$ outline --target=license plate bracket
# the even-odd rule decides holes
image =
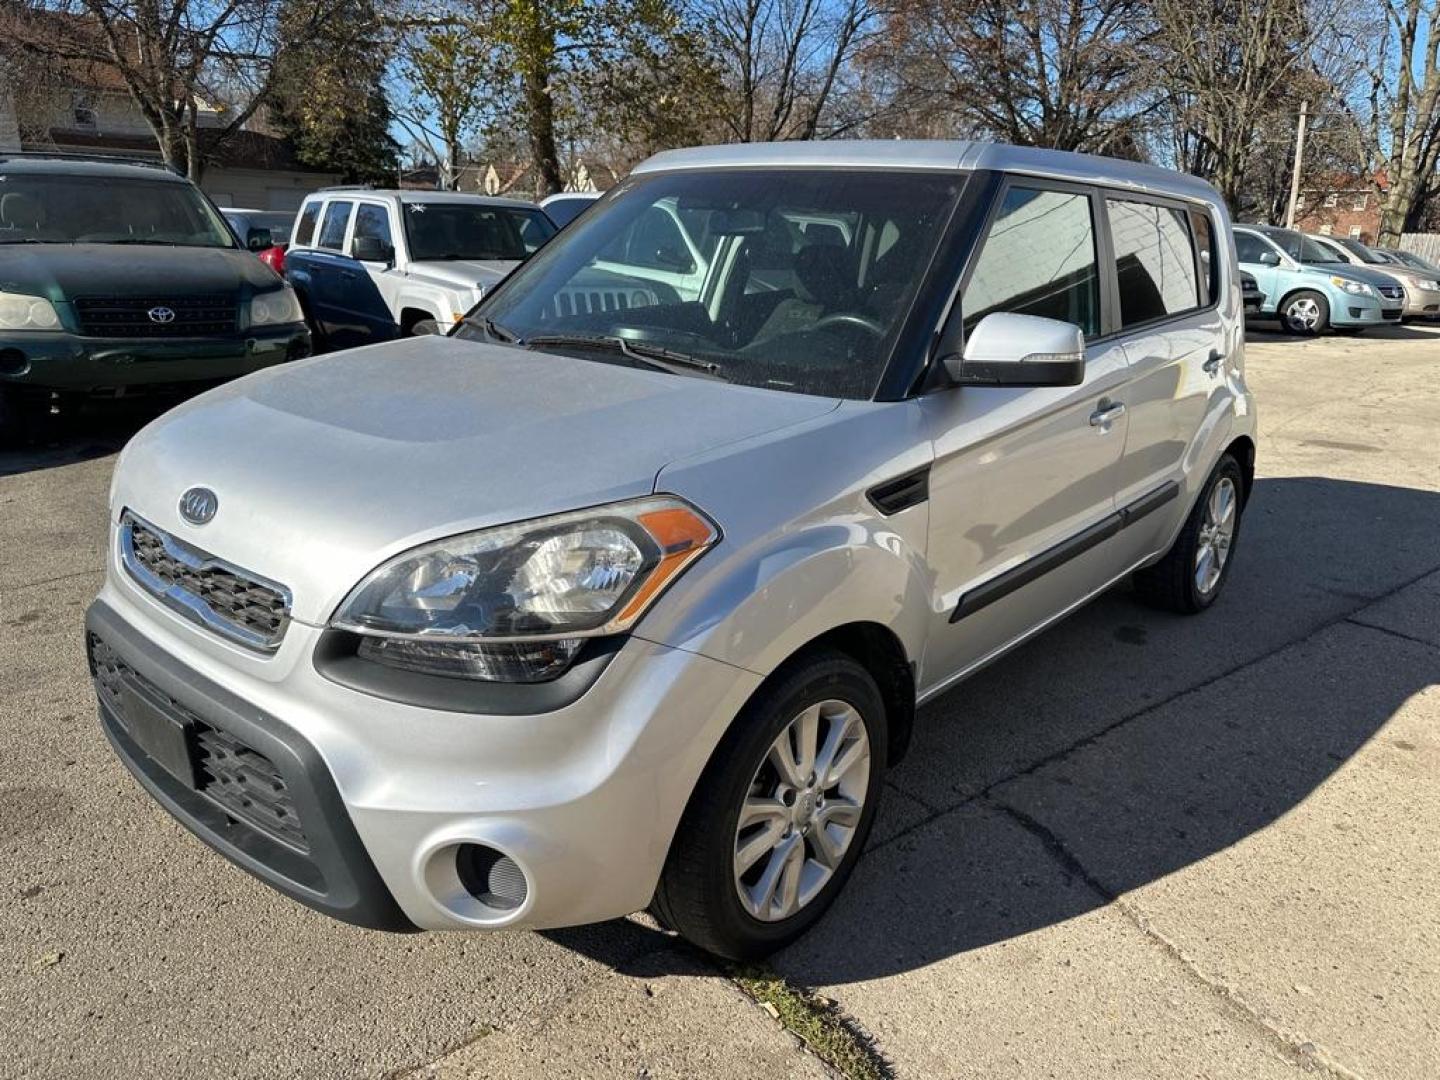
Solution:
[[[147,696],[128,685],[121,692],[125,728],[141,750],[169,774],[189,787],[195,787],[195,770],[185,723],[168,715],[150,701]]]

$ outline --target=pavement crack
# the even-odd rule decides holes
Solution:
[[[1356,626],[1376,631],[1402,640],[1420,645],[1432,650],[1440,650],[1434,642],[1387,627],[1368,622],[1354,616],[1350,616],[1345,621]]]
[[[13,587],[15,592],[20,592],[72,579],[104,573],[106,568],[103,565],[95,568],[76,571],[36,581],[18,583]]]

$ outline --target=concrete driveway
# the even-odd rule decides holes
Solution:
[[[897,1075],[916,1077],[1261,1077],[1297,1074],[1423,1079],[1440,1071],[1440,467],[1440,331],[1397,327],[1356,338],[1303,341],[1256,334],[1248,369],[1261,404],[1260,474],[1226,595],[1204,618],[1165,617],[1114,592],[926,709],[910,757],[892,776],[870,851],[831,917],[763,974],[721,970],[640,918],[546,935],[388,937],[341,926],[289,903],[212,854],[141,793],[99,734],[81,648],[81,613],[100,582],[106,485],[125,422],[0,464],[0,1076],[737,1076]],[[838,1067],[809,1052],[790,1031],[804,1032]],[[763,1009],[740,986],[782,1005]]]

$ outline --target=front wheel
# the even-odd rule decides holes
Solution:
[[[1231,454],[1225,454],[1216,465],[1174,544],[1159,562],[1136,573],[1133,580],[1141,599],[1157,607],[1186,614],[1202,612],[1215,601],[1230,571],[1235,544],[1238,540],[1243,506],[1244,479],[1239,464]]]
[[[1311,336],[1325,332],[1329,324],[1329,303],[1322,294],[1308,290],[1302,290],[1285,299],[1280,310],[1281,322],[1290,333]]]
[[[829,650],[809,654],[772,679],[745,708],[714,753],[679,823],[651,908],[661,921],[707,951],[732,959],[757,960],[795,940],[822,916],[846,882],[865,844],[881,794],[887,732],[884,703],[873,677],[849,656]]]

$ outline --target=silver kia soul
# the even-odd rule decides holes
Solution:
[[[88,615],[88,649],[106,736],[149,793],[212,847],[290,896],[343,920],[385,929],[551,927],[609,919],[643,908],[702,947],[730,957],[758,957],[796,938],[831,905],[860,856],[883,793],[883,771],[905,753],[917,707],[1129,575],[1141,597],[1174,611],[1199,612],[1216,600],[1229,572],[1254,465],[1255,410],[1244,380],[1240,281],[1224,203],[1204,182],[1152,167],[1095,157],[965,142],[833,142],[702,148],[654,156],[504,282],[446,336],[418,337],[265,370],[198,397],[147,427],[127,446],[114,475],[108,579]]]

